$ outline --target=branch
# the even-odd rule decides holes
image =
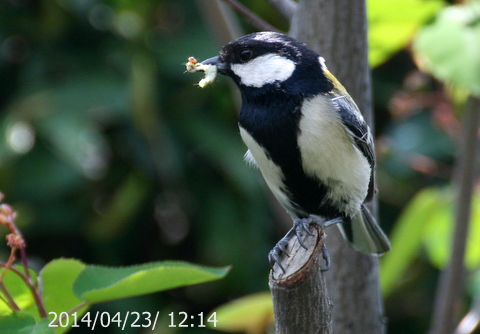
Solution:
[[[434,307],[434,314],[431,325],[431,334],[449,334],[453,332],[455,324],[458,318],[457,310],[463,292],[464,284],[464,262],[466,242],[468,234],[471,211],[472,198],[476,173],[476,165],[479,148],[478,129],[480,122],[480,98],[470,97],[463,118],[463,131],[462,140],[460,144],[455,174],[455,181],[457,190],[457,194],[455,218],[455,228],[452,251],[449,265],[442,273],[437,291],[437,295]]]
[[[227,3],[238,12],[249,20],[254,26],[260,30],[267,31],[274,31],[279,32],[279,30],[269,24],[261,18],[244,6],[240,3],[235,0],[222,0]]]
[[[201,10],[206,22],[209,27],[214,39],[220,47],[243,35],[242,29],[232,9],[227,4],[220,0],[197,0],[198,6]]]
[[[297,7],[297,3],[291,0],[269,0],[269,1],[287,20],[291,21]]]
[[[281,264],[285,269],[285,274],[276,263],[269,277],[269,284],[273,299],[276,331],[277,334],[306,333],[332,334],[331,319],[331,303],[327,292],[322,263],[319,259],[323,244],[324,233],[315,224],[309,228],[313,236],[307,235],[304,241],[307,249],[302,248],[296,237],[292,238],[288,244],[289,256],[283,256]]]

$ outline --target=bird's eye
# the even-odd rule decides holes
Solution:
[[[249,49],[241,49],[238,54],[239,58],[242,62],[246,62],[250,60],[252,57],[252,51]]]

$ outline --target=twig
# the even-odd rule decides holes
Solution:
[[[81,308],[89,306],[89,303],[85,302],[83,302],[78,305],[74,307],[67,312],[66,312],[67,315],[65,316],[70,316],[81,309]],[[65,314],[63,311],[62,314],[54,324],[56,325],[60,324],[63,319],[65,318],[64,314]]]
[[[227,3],[238,12],[249,20],[257,28],[261,30],[270,31],[275,31],[279,32],[279,30],[269,24],[247,8],[235,0],[222,0]]]
[[[218,46],[221,47],[231,41],[243,35],[243,31],[233,10],[228,4],[220,0],[197,0],[198,6],[202,12],[203,15]]]
[[[47,314],[39,293],[36,288],[35,283],[30,275],[27,258],[26,249],[26,243],[20,231],[15,223],[16,213],[9,204],[0,204],[0,223],[8,228],[12,232],[7,235],[7,243],[11,248],[10,256],[5,264],[0,263],[0,266],[4,266],[4,270],[0,276],[0,288],[10,302],[12,309],[16,311],[20,310],[20,309],[9,292],[3,281],[5,275],[7,270],[14,272],[22,278],[27,286],[30,290],[37,306],[39,313],[42,318],[46,318]],[[21,260],[24,268],[25,273],[22,273],[13,267],[12,266],[16,256],[15,255],[18,250],[20,251]],[[0,193],[0,201],[3,200],[3,194]]]
[[[297,3],[291,0],[269,0],[269,1],[273,6],[277,8],[277,9],[286,19],[290,21],[292,18],[295,12],[297,5]]]
[[[5,295],[6,301],[3,297],[2,299],[11,309],[15,311],[19,311],[21,310],[17,304],[16,303],[13,297],[10,293],[8,289],[6,287],[3,281],[0,281],[0,289],[3,293]]]
[[[437,290],[437,295],[434,307],[434,315],[432,319],[430,334],[449,334],[453,332],[456,323],[458,319],[457,307],[463,292],[464,262],[465,250],[469,227],[472,197],[476,172],[476,165],[479,148],[478,131],[480,120],[480,99],[471,96],[468,101],[466,109],[463,117],[463,133],[455,173],[455,180],[457,191],[457,195],[455,217],[455,230],[453,240],[453,246],[449,265],[442,273]]]

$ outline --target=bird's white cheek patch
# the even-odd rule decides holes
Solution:
[[[273,83],[277,81],[283,81],[289,78],[292,74],[295,68],[295,64],[293,61],[281,56],[274,54],[265,54],[267,55],[260,56],[244,64],[235,64],[231,65],[231,69],[240,79],[242,84],[248,86],[260,88],[266,84]]]

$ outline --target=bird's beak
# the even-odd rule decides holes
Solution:
[[[220,73],[224,73],[227,68],[227,64],[221,60],[220,56],[216,56],[205,60],[201,62],[201,64],[218,66],[217,67],[217,68]]]

